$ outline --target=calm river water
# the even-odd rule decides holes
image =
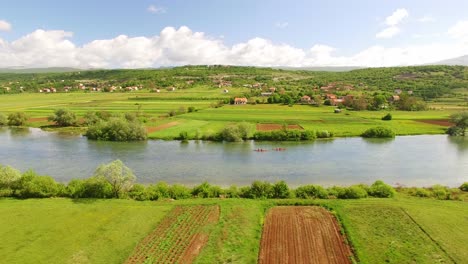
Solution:
[[[468,138],[452,138],[442,135],[405,136],[389,140],[368,140],[360,138],[339,138],[332,140],[301,143],[248,142],[238,143],[221,143],[198,141],[183,143],[176,141],[151,141],[135,143],[125,143],[90,141],[84,137],[45,132],[38,129],[14,129],[0,128],[0,164],[9,165],[24,171],[30,168],[41,174],[49,175],[61,182],[66,182],[73,178],[85,178],[90,176],[99,164],[119,159],[134,171],[139,182],[150,183],[161,181],[194,185],[206,180],[211,183],[226,186],[233,184],[240,185],[248,185],[255,180],[264,180],[269,181],[286,180],[292,187],[303,184],[340,185],[348,185],[358,183],[371,183],[379,178],[390,184],[402,184],[408,186],[427,186],[435,184],[441,184],[455,187],[468,180]],[[275,151],[274,148],[285,148],[285,151]],[[267,150],[266,152],[255,152],[259,148]]]

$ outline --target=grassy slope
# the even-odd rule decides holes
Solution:
[[[221,208],[220,222],[214,229],[206,246],[197,259],[196,263],[255,263],[258,255],[262,224],[266,209],[273,205],[273,201],[233,199],[193,199],[171,202],[140,202],[121,200],[101,200],[77,203],[67,199],[21,200],[2,199],[0,203],[0,236],[3,240],[0,244],[0,254],[6,263],[55,263],[120,263],[130,254],[137,243],[156,226],[157,222],[176,204],[219,204]],[[451,259],[461,263],[467,258],[468,244],[466,215],[468,215],[468,203],[457,201],[444,201],[400,196],[394,199],[336,200],[305,201],[312,203],[321,203],[333,208],[340,217],[348,232],[351,240],[362,263],[452,263]],[[289,200],[290,203],[301,202],[306,200]]]
[[[0,254],[2,263],[122,263],[132,251],[135,245],[153,229],[159,221],[172,206],[168,204],[155,206],[150,203],[141,203],[132,201],[114,200],[81,201],[77,202],[67,199],[46,199],[42,200],[0,200],[0,238]]]

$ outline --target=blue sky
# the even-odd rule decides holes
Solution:
[[[61,61],[68,66],[95,67],[137,67],[217,62],[271,66],[282,55],[290,55],[293,59],[279,61],[293,66],[357,64],[362,60],[364,66],[378,66],[416,64],[421,60],[437,59],[461,55],[468,51],[467,38],[463,31],[468,29],[468,0],[426,1],[370,0],[347,1],[341,0],[322,1],[238,0],[234,1],[208,0],[191,1],[175,0],[133,0],[95,1],[20,0],[10,1],[6,0],[0,3],[0,58],[16,58],[10,65],[4,63],[0,66],[50,66]],[[170,50],[172,41],[179,42],[175,39],[162,44],[152,38],[161,36],[161,32],[168,27],[172,27],[177,31],[174,37],[183,38],[190,46],[190,38],[197,32],[203,32],[203,40],[198,48],[186,47],[202,57],[198,61],[194,58],[197,54],[175,54],[177,50]],[[25,46],[34,46],[34,42],[42,42],[41,48],[57,49],[61,52],[68,52],[63,59],[54,57],[49,61],[34,59],[34,65],[25,61],[37,46],[25,51]],[[137,46],[144,46],[154,51],[153,59],[140,64],[136,62],[142,54],[133,57],[127,54],[127,59],[132,63],[125,63],[125,54],[133,50],[138,51]],[[114,40],[120,35],[125,35],[128,39],[119,41],[117,46],[111,43],[100,43],[100,47],[89,48],[83,52],[83,47],[96,40]],[[71,58],[84,52],[89,62],[92,58],[96,61],[87,63]],[[431,57],[414,53],[420,45],[427,53],[437,53]],[[113,53],[100,56],[98,50],[115,48]],[[234,51],[235,46],[244,44],[243,51]],[[412,51],[411,60],[405,60],[404,54]],[[182,26],[187,27],[191,32],[178,32]],[[395,59],[395,49],[399,49],[400,60]],[[270,60],[254,61],[266,56],[271,56]],[[122,49],[129,50],[118,55],[113,54]],[[21,47],[15,41],[25,39]],[[377,61],[369,56],[382,57]],[[207,51],[218,49],[211,55]],[[369,53],[365,58],[358,54]],[[171,57],[165,54],[169,48]],[[248,42],[252,40],[263,40],[253,43]],[[443,49],[453,49],[449,53]],[[61,35],[56,31],[67,32]],[[142,36],[146,39],[134,39]],[[179,49],[186,48],[179,45]]]

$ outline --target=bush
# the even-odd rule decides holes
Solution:
[[[462,112],[451,115],[450,120],[456,125],[448,129],[448,131],[449,135],[458,136],[465,136],[465,132],[467,127],[468,127],[468,111],[464,111],[466,112]]]
[[[136,184],[132,186],[128,193],[128,197],[135,200],[140,201],[150,200],[150,197],[148,192],[147,191],[145,186],[141,184]]]
[[[203,183],[193,188],[191,194],[196,197],[203,198],[215,198],[220,196],[222,192],[220,187],[216,186],[212,186],[206,182]]]
[[[369,189],[369,195],[374,197],[385,198],[393,197],[394,196],[396,192],[395,192],[394,188],[389,185],[385,184],[384,182],[379,180],[380,181],[376,181],[374,184],[373,183]]]
[[[147,136],[146,130],[142,124],[136,121],[134,122],[130,122],[125,119],[119,118],[112,118],[108,121],[99,121],[89,127],[85,135],[90,139],[98,140],[115,141],[137,141],[146,140]]]
[[[272,188],[273,188],[272,193],[272,198],[282,199],[289,198],[290,196],[290,191],[288,186],[285,181],[280,181],[276,183],[275,183]]]
[[[20,198],[26,199],[27,198],[44,198],[53,197],[58,195],[60,190],[58,185],[52,177],[48,176],[40,176],[30,170],[24,173],[18,181],[17,183],[15,195]]]
[[[7,115],[5,115],[2,113],[0,113],[0,126],[4,126],[8,124],[8,120],[6,116]]]
[[[81,193],[79,198],[109,198],[114,197],[112,187],[110,183],[103,178],[99,177],[90,177],[83,182],[83,189]]]
[[[385,127],[373,127],[375,128],[370,128],[365,131],[361,136],[367,138],[393,138],[395,137],[395,133],[390,129]]]
[[[0,165],[0,197],[5,196],[5,197],[10,196],[14,195],[13,194],[14,187],[18,181],[21,177],[21,172],[9,166],[4,166]]]
[[[381,119],[385,121],[389,121],[392,120],[392,117],[391,113],[388,113],[388,114],[382,117]]]
[[[191,106],[189,107],[188,108],[188,112],[191,113],[196,111],[196,108],[192,106]]]
[[[271,184],[267,182],[254,181],[251,186],[250,189],[250,197],[256,199],[258,198],[265,199],[271,198],[273,195],[273,188]]]
[[[460,190],[464,192],[468,192],[468,182],[464,182],[459,188]]]
[[[329,138],[333,137],[333,133],[330,132],[326,130],[322,130],[324,131],[316,131],[316,137],[319,138]]]
[[[310,140],[314,140],[316,137],[316,133],[312,131],[289,130],[282,129],[284,130],[270,131],[259,131],[254,134],[254,139],[256,140],[279,141],[293,141]]]
[[[419,197],[429,197],[431,196],[431,192],[428,190],[424,188],[416,188],[413,195]]]
[[[433,196],[437,199],[442,200],[449,200],[450,198],[450,192],[447,187],[446,187],[439,185],[435,185],[431,187]]]
[[[225,193],[226,198],[240,198],[240,192],[238,188],[236,187],[238,186],[233,185],[229,187],[225,192]]]
[[[180,135],[175,139],[183,141],[188,141],[189,138],[188,133],[187,131],[182,131],[178,134]]]
[[[150,200],[157,200],[165,198],[170,198],[170,187],[167,183],[163,182],[160,182],[154,185],[151,185],[146,189],[149,201]]]
[[[25,113],[21,112],[13,112],[15,113],[10,113],[7,118],[8,120],[7,124],[10,126],[24,126],[26,123],[28,118],[27,117]]]
[[[181,199],[191,198],[191,194],[190,189],[182,185],[177,184],[173,184],[169,189],[169,197],[176,200]]]
[[[67,109],[56,109],[53,115],[48,117],[48,120],[56,123],[56,125],[63,127],[71,126],[75,126],[77,123],[77,119],[76,114]]]
[[[345,199],[357,199],[364,198],[368,196],[367,192],[362,186],[354,185],[346,188],[343,188],[338,194],[338,198]]]
[[[230,142],[237,142],[248,139],[251,133],[252,129],[252,125],[248,123],[244,122],[234,125],[229,125],[224,128],[221,132],[215,139],[222,141],[222,140]]]
[[[301,186],[296,189],[295,192],[297,198],[310,199],[327,199],[328,197],[328,193],[322,186],[316,185],[304,185],[306,186]]]

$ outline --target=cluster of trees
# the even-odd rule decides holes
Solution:
[[[33,198],[61,197],[78,198],[127,198],[139,200],[181,199],[196,198],[216,198],[220,197],[229,198],[272,199],[298,198],[303,199],[328,199],[332,198],[345,199],[356,199],[368,197],[375,197],[386,198],[395,196],[395,189],[381,181],[376,181],[370,186],[362,184],[345,187],[334,186],[327,188],[317,185],[304,185],[292,190],[283,180],[273,183],[261,181],[255,181],[249,186],[240,187],[232,186],[228,188],[224,188],[204,182],[191,188],[179,184],[169,185],[163,182],[150,185],[135,184],[136,178],[132,171],[119,160],[98,166],[92,177],[85,179],[74,179],[67,184],[57,183],[52,177],[37,175],[34,171],[30,170],[23,173],[11,167],[0,165],[0,197]],[[468,183],[464,183],[456,190],[438,185],[428,188],[400,188],[399,191],[421,197],[434,197],[438,199],[453,199],[456,192],[468,192]]]
[[[7,126],[5,125],[12,126],[22,126],[26,125],[28,119],[27,115],[23,112],[13,112],[7,115],[7,116],[2,113],[0,113],[0,126]]]
[[[333,134],[326,131],[321,131],[319,132],[307,130],[301,131],[303,130],[293,130],[281,129],[283,130],[267,131],[258,131],[254,134],[253,138],[256,140],[273,141],[302,141],[313,140],[318,137],[323,138],[333,137]]]
[[[111,117],[108,119],[100,119],[95,122],[88,125],[88,129],[85,135],[88,139],[98,140],[113,141],[141,141],[147,139],[147,132],[145,128],[141,122],[131,114],[127,114],[123,117]]]
[[[464,111],[464,112],[457,113],[452,115],[450,119],[453,124],[454,122],[454,125],[447,130],[447,134],[454,136],[465,136],[466,134],[466,130],[468,126],[468,111]]]

